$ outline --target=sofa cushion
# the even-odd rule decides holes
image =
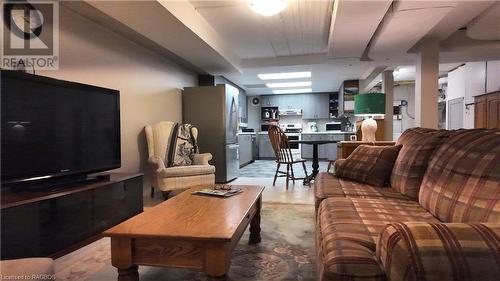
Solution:
[[[441,130],[436,130],[421,128],[414,128],[405,131],[398,140],[398,144],[404,145],[399,152],[392,171],[390,179],[390,186],[396,190],[416,201],[418,200],[418,193],[425,173],[432,155],[435,151],[451,133],[451,131]]]
[[[179,166],[166,168],[161,171],[160,175],[163,177],[180,177],[191,176],[211,174],[215,173],[215,166],[211,165],[193,165],[189,166]]]
[[[385,275],[379,264],[375,254],[377,237],[386,224],[393,222],[408,221],[437,222],[439,221],[414,201],[358,198],[327,198],[321,202],[318,212],[317,230],[316,231],[319,280],[385,280]]]
[[[419,195],[419,203],[437,217],[444,222],[500,222],[500,130],[474,129],[476,130],[461,130],[453,134],[436,152],[432,158],[423,180]]]
[[[377,248],[377,256],[385,270],[388,280],[396,280],[407,281],[414,280],[431,281],[454,280],[498,280],[500,272],[499,250],[500,244],[500,224],[481,223],[477,224],[455,223],[437,223],[410,222],[406,223],[392,223],[384,228],[378,241]]]
[[[397,157],[398,153],[402,146],[401,145],[393,146],[376,146],[362,145],[357,147],[349,157],[335,166],[335,172],[338,177],[342,178],[346,178],[376,186],[381,187],[388,181],[390,175],[395,161]]]
[[[351,197],[363,198],[394,199],[408,200],[408,197],[405,196],[391,188],[383,187],[377,187],[347,179],[339,178],[332,174],[323,172],[318,174],[315,179],[314,184],[316,210],[319,206],[319,205],[324,198],[337,197],[341,198],[346,197],[350,198]]]

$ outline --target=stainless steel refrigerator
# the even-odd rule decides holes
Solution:
[[[225,183],[237,178],[239,170],[239,148],[237,136],[238,128],[238,100],[239,90],[231,85],[225,84],[214,86],[186,87],[182,93],[183,107],[183,117],[184,123],[189,123],[197,127],[199,132],[198,139],[199,148],[201,153],[210,152],[213,156],[212,162],[216,168],[216,183]]]

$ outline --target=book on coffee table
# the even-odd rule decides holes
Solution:
[[[233,196],[237,194],[242,192],[241,188],[232,188],[228,190],[218,189],[212,189],[206,188],[208,189],[203,189],[196,191],[195,191],[190,194],[199,195],[204,195],[220,197],[228,197]]]

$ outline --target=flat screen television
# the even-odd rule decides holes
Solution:
[[[1,70],[1,173],[2,186],[39,182],[45,180],[52,180],[84,177],[88,174],[121,167],[119,91],[105,88],[60,80],[15,71]]]

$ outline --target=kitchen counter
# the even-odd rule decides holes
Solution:
[[[312,134],[310,135],[317,134],[355,134],[355,132],[347,132],[331,131],[320,131],[316,132],[302,132],[302,134]]]

